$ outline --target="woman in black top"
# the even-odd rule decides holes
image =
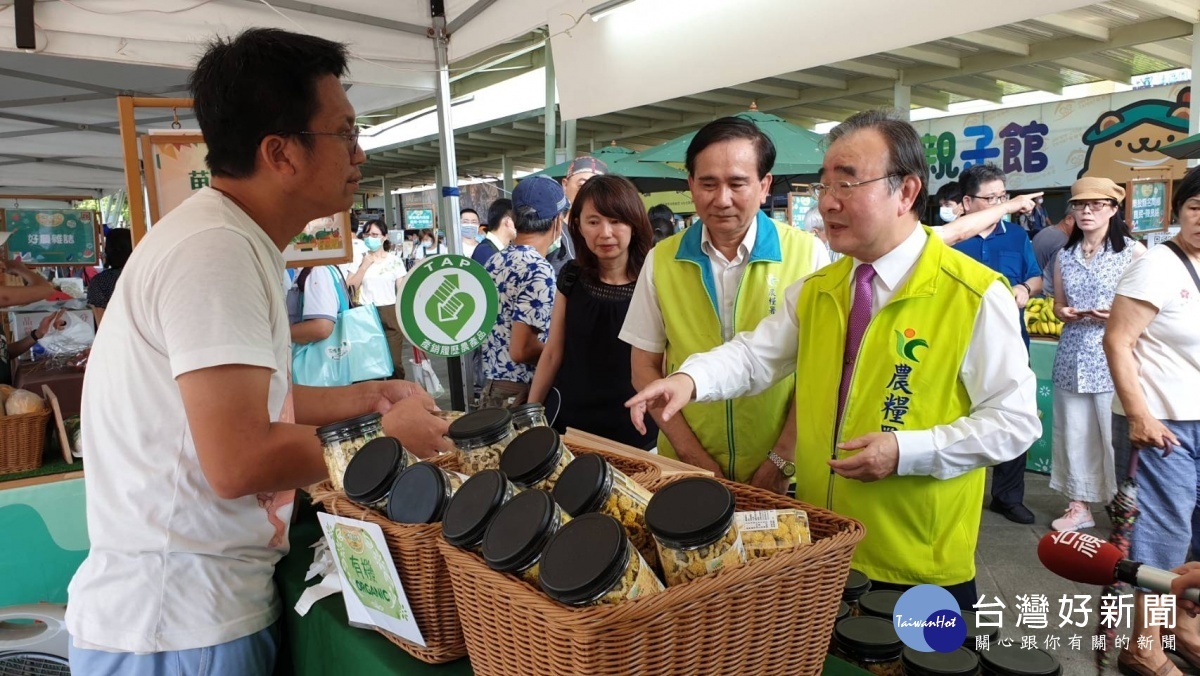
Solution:
[[[104,250],[105,269],[94,277],[87,286],[87,302],[92,307],[96,325],[98,328],[115,289],[116,284],[124,267],[132,252],[131,230],[123,228],[113,228],[105,235]]]
[[[639,448],[652,448],[656,442],[658,429],[649,429],[644,436],[636,432],[623,403],[635,393],[631,383],[630,346],[617,338],[626,316],[640,270],[653,243],[653,232],[637,189],[625,177],[602,175],[591,178],[580,190],[569,212],[568,228],[577,256],[563,268],[559,278],[548,340],[540,357],[528,401],[543,402],[552,384],[560,391],[562,404],[555,426],[561,429],[569,426]]]

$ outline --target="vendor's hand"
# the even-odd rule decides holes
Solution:
[[[378,399],[375,405],[375,410],[384,415],[397,403],[413,396],[424,397],[431,405],[433,400],[418,384],[405,380],[388,380],[378,383]],[[436,411],[436,406],[432,409]]]
[[[1180,576],[1171,582],[1171,592],[1178,597],[1178,606],[1192,617],[1196,617],[1200,610],[1200,605],[1183,598],[1184,592],[1189,589],[1200,588],[1200,562],[1193,561],[1183,564],[1172,571]]]
[[[1035,199],[1043,196],[1044,192],[1038,192],[1029,194],[1016,196],[1004,203],[1008,214],[1012,215],[1018,213],[1025,214],[1032,213],[1038,205]]]
[[[1067,306],[1054,309],[1053,312],[1058,319],[1064,323],[1072,323],[1080,320],[1084,316],[1074,308]]]
[[[1030,297],[1027,289],[1022,285],[1017,285],[1012,288],[1012,292],[1018,308],[1024,308],[1028,303]]]
[[[666,378],[657,380],[649,384],[640,392],[626,402],[625,406],[630,409],[630,414],[633,425],[643,435],[647,433],[644,420],[648,407],[661,407],[661,416],[664,421],[668,421],[686,405],[691,401],[695,391],[695,386],[691,377],[683,373],[676,373]]]
[[[838,445],[840,450],[860,450],[857,454],[847,458],[827,461],[834,472],[843,477],[867,482],[880,480],[897,472],[899,454],[897,437],[891,432],[879,432],[865,435]]]
[[[751,478],[749,483],[753,486],[759,487],[777,494],[786,495],[787,489],[790,483],[789,478],[784,476],[778,467],[768,458],[759,467]]]
[[[40,323],[38,329],[38,336],[45,337],[52,327],[60,330],[66,327],[65,310],[59,310],[43,318]]]
[[[1161,422],[1152,416],[1147,416],[1128,417],[1130,442],[1134,448],[1144,448],[1163,449],[1166,455],[1170,454],[1175,446],[1179,445],[1179,441],[1172,431]]]
[[[383,426],[385,434],[398,439],[405,448],[420,458],[428,458],[440,453],[452,450],[452,443],[444,436],[448,433],[449,422],[433,415],[437,408],[427,394],[423,396],[410,396],[392,406],[383,417]]]

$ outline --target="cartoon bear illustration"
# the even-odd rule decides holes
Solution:
[[[1170,170],[1172,179],[1182,178],[1187,168],[1186,161],[1173,159],[1159,152],[1159,147],[1186,137],[1189,129],[1190,88],[1183,88],[1174,101],[1150,99],[1139,101],[1116,110],[1104,113],[1083,135],[1083,142],[1087,147],[1087,155],[1078,177],[1090,176],[1105,177],[1119,183],[1145,176],[1145,172],[1134,171],[1139,168],[1157,168]]]

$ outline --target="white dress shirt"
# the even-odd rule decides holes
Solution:
[[[619,338],[634,347],[653,353],[665,353],[667,338],[662,311],[659,305],[653,270],[653,251],[643,264]],[[755,218],[738,248],[736,257],[731,261],[712,244],[707,228],[702,224],[693,227],[702,227],[701,248],[709,259],[715,285],[724,341],[729,342],[735,335],[734,307],[740,282],[747,268],[757,235],[757,218]],[[828,253],[823,246],[815,245],[813,249],[812,269],[816,270],[829,264]]]
[[[972,403],[970,415],[927,430],[895,432],[899,448],[898,475],[927,475],[946,480],[980,467],[998,464],[1022,454],[1042,434],[1036,406],[1036,378],[1030,367],[1012,303],[1012,295],[1002,281],[996,281],[984,295],[959,375]],[[697,401],[716,401],[757,394],[796,370],[799,325],[796,310],[804,279],[785,290],[785,311],[765,318],[754,331],[743,332],[716,349],[689,357],[679,369],[695,381]],[[928,238],[919,226],[903,243],[874,262],[872,318],[910,277]],[[803,387],[804,374],[797,374]]]

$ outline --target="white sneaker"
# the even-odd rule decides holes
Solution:
[[[1069,505],[1063,516],[1054,520],[1051,524],[1051,528],[1056,531],[1075,531],[1084,529],[1094,527],[1095,523],[1091,514],[1090,510],[1085,503],[1072,501]]]

